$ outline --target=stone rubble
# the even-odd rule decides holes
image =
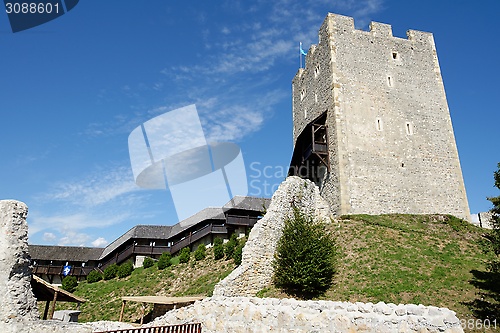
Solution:
[[[192,305],[169,312],[147,326],[156,326],[168,324],[179,324],[193,322],[201,322],[204,333],[289,332],[299,333],[308,332],[426,332],[454,333],[463,332],[460,322],[453,311],[446,308],[419,305],[387,304],[381,302],[376,304],[323,301],[301,301],[293,299],[285,299],[246,297],[209,297]]]

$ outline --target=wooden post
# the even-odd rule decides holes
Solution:
[[[123,320],[124,310],[126,304],[126,300],[123,300],[122,303],[122,305],[119,317],[119,321],[121,322]]]
[[[48,319],[51,320],[53,319],[53,317],[57,300],[58,292],[59,291],[55,291],[54,294],[54,296],[51,307],[48,315]]]
[[[45,307],[43,315],[43,320],[47,320],[47,317],[49,309],[50,301],[46,301]]]
[[[141,316],[140,325],[144,324],[143,323],[145,312],[146,303],[142,303],[141,310]]]

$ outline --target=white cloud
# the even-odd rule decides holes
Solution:
[[[93,247],[102,247],[106,246],[109,242],[105,239],[102,237],[100,237],[96,239],[91,243]]]
[[[67,202],[76,206],[87,207],[93,207],[107,203],[111,201],[127,197],[125,196],[139,190],[139,188],[135,185],[132,172],[129,166],[122,166],[124,167],[113,168],[97,171],[83,179],[74,181],[62,182],[55,184],[54,188],[48,193],[44,194],[43,199],[50,201],[54,200]]]
[[[45,232],[42,239],[47,242],[54,242],[57,238],[57,236],[53,233],[49,232]]]
[[[58,244],[60,246],[86,246],[86,243],[90,240],[90,236],[84,233],[79,233],[72,231],[67,231],[66,233],[65,231],[65,236],[59,239]]]

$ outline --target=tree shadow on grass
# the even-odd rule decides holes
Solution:
[[[468,282],[480,290],[476,295],[476,299],[469,302],[463,302],[472,312],[475,317],[479,319],[500,320],[500,272],[496,272],[473,270],[472,269],[473,279]]]

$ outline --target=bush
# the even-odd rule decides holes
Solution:
[[[115,264],[113,264],[107,267],[106,267],[103,273],[103,277],[105,280],[109,280],[114,278],[117,276],[118,266]]]
[[[131,262],[127,261],[119,266],[117,273],[117,275],[119,278],[123,278],[128,276],[132,274],[133,270],[134,270],[133,265]]]
[[[179,262],[182,263],[188,263],[190,259],[190,250],[187,246],[180,251],[179,258]]]
[[[335,272],[335,261],[337,250],[335,243],[330,234],[326,233],[325,224],[314,221],[312,217],[304,215],[295,207],[293,217],[285,221],[283,234],[278,243],[273,264],[274,272],[273,281],[276,287],[283,289],[284,291],[297,297],[309,299],[321,295],[331,286],[333,277]]]
[[[224,251],[226,256],[226,260],[228,260],[232,258],[236,247],[238,245],[238,241],[235,233],[233,233],[230,238],[230,240],[226,243],[224,247]]]
[[[88,283],[94,283],[99,281],[103,278],[101,273],[95,269],[88,274],[86,279]]]
[[[151,258],[150,257],[146,257],[143,262],[143,268],[145,268],[146,269],[151,267],[154,266],[155,261]]]
[[[171,266],[171,254],[168,252],[164,252],[160,257],[157,264],[158,268],[158,269],[162,270],[166,268]]]
[[[199,261],[205,259],[206,255],[206,247],[204,244],[200,244],[197,249],[194,253],[194,257],[196,261]]]
[[[224,256],[224,249],[223,242],[221,238],[215,238],[214,241],[214,250],[213,248],[214,254],[214,258],[215,260],[219,260],[223,258]]]
[[[244,242],[240,242],[240,243],[235,249],[233,255],[234,262],[236,266],[239,266],[241,264],[242,260],[242,250],[245,244]]]
[[[77,278],[74,276],[67,276],[63,278],[62,283],[62,289],[63,289],[71,293],[75,291],[77,286],[78,286]]]

